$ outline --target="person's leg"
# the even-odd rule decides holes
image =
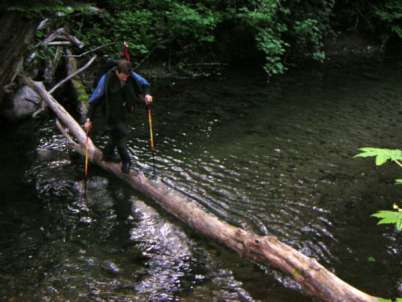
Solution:
[[[127,174],[129,171],[131,165],[131,161],[130,158],[126,144],[126,140],[121,139],[117,145],[117,149],[119,154],[122,161],[122,172]]]
[[[116,125],[113,138],[114,139],[114,143],[117,148],[119,154],[122,162],[122,172],[124,173],[128,173],[131,165],[131,162],[128,150],[126,145],[127,143],[128,129],[126,125],[122,123],[121,123],[117,125]]]
[[[113,133],[110,133],[111,136],[107,144],[104,149],[103,154],[103,159],[106,161],[112,161],[116,160],[115,155],[115,150],[116,146],[115,142],[113,138]]]

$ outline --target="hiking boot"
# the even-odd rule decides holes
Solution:
[[[123,161],[122,164],[122,170],[121,168],[122,173],[127,174],[129,173],[130,169],[131,163],[127,161]]]

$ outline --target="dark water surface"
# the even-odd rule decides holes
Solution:
[[[156,172],[165,181],[190,194],[207,209],[226,221],[261,234],[270,234],[314,258],[347,282],[371,294],[386,296],[402,296],[402,238],[390,227],[378,226],[370,214],[380,209],[390,209],[393,202],[400,200],[401,192],[393,183],[402,174],[399,168],[391,166],[376,168],[372,160],[352,159],[359,147],[370,146],[399,148],[402,130],[402,84],[401,64],[393,63],[356,63],[344,66],[305,67],[267,85],[263,77],[250,72],[225,75],[218,79],[184,80],[155,84],[154,122],[157,132]],[[91,169],[86,201],[82,197],[81,164],[65,155],[66,141],[53,127],[53,123],[28,122],[13,132],[4,128],[0,130],[1,151],[0,196],[0,301],[311,301],[291,279],[270,268],[249,263],[231,252],[199,236],[118,181],[95,168]],[[139,109],[131,122],[132,134],[129,144],[135,167],[151,172],[152,159],[147,148],[147,133],[144,113]],[[97,144],[104,145],[104,137],[100,128],[97,134]]]

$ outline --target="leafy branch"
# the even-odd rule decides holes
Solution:
[[[375,165],[380,166],[390,161],[395,163],[402,168],[402,151],[398,149],[391,149],[379,148],[366,147],[358,149],[361,151],[354,157],[361,157],[365,158],[370,157],[375,157]],[[402,209],[397,206],[399,205],[395,204],[393,206],[394,211],[382,210],[370,215],[379,219],[378,224],[394,224],[398,232],[402,230]],[[396,179],[395,184],[402,185],[402,179]]]

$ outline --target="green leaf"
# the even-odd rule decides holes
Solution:
[[[400,185],[402,185],[402,179],[396,179],[395,182],[395,184]]]
[[[401,231],[402,229],[402,219],[401,219],[396,223],[396,227],[397,231]]]
[[[372,256],[369,256],[367,260],[369,260],[367,261],[373,263],[376,262],[376,259]]]
[[[388,161],[392,161],[401,160],[402,162],[402,151],[398,149],[388,149],[380,148],[366,147],[364,148],[360,148],[360,153],[354,156],[357,157],[364,157],[362,158],[371,157],[375,157],[375,162],[377,166],[383,165],[384,164]]]
[[[370,215],[379,219],[380,219],[377,224],[395,224],[397,230],[400,231],[402,230],[402,212],[400,211],[387,211],[383,210],[385,211],[380,211]]]

